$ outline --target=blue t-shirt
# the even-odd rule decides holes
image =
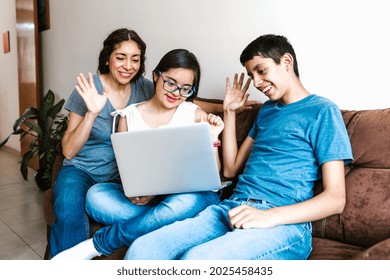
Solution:
[[[276,102],[268,101],[264,103],[249,134],[254,140],[252,150],[245,167],[243,174],[239,176],[239,180],[233,197],[258,199],[270,202],[277,206],[294,204],[309,199],[313,196],[314,181],[321,179],[321,165],[327,162],[337,160],[343,160],[348,164],[353,158],[350,142],[340,111],[336,105],[328,99],[315,95],[310,95],[297,102],[285,105],[280,101]]]
[[[64,159],[64,165],[72,165],[85,171],[91,175],[97,182],[103,182],[115,180],[119,178],[119,173],[114,154],[110,137],[112,130],[113,119],[110,113],[116,110],[108,99],[106,104],[99,114],[94,123],[90,134],[85,144],[78,154],[69,160]],[[146,101],[152,97],[154,93],[154,87],[152,81],[142,77],[131,83],[131,94],[127,106],[131,104]],[[84,117],[88,110],[84,101],[78,92],[74,90],[64,106],[66,110],[73,112]],[[103,85],[99,76],[95,74],[93,78],[96,87],[100,95],[103,91]]]

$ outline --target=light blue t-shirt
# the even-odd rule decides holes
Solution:
[[[105,182],[119,179],[119,174],[110,138],[112,131],[113,117],[109,114],[116,110],[108,100],[96,119],[93,125],[92,130],[85,144],[78,154],[69,160],[65,159],[63,165],[73,165],[87,172],[98,182]],[[126,106],[131,104],[145,101],[151,98],[154,93],[154,87],[152,81],[142,77],[131,83],[131,93],[130,98]],[[74,90],[64,106],[66,110],[73,112],[84,117],[88,110],[84,101],[77,91]],[[100,95],[103,91],[103,86],[100,77],[95,74],[93,78],[96,87]]]
[[[250,137],[254,139],[252,150],[245,167],[243,174],[239,176],[239,180],[233,197],[258,199],[270,202],[277,206],[294,204],[312,198],[314,182],[321,179],[321,165],[327,162],[335,160],[343,160],[348,164],[353,158],[350,142],[340,111],[336,105],[326,98],[315,95],[310,95],[305,98],[292,104],[284,105],[281,101],[275,102],[269,101],[265,102],[260,110],[253,126],[249,133]]]

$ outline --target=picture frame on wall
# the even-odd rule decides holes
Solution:
[[[38,31],[40,32],[46,30],[50,28],[50,15],[49,4],[49,0],[37,0],[38,21]]]

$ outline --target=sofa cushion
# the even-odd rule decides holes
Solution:
[[[367,248],[378,242],[382,241],[390,236],[390,222],[389,218],[390,208],[390,190],[389,186],[390,178],[390,169],[378,169],[357,167],[349,171],[346,177],[346,185],[347,191],[346,204],[344,210],[341,214],[335,215],[313,222],[313,236],[344,242],[349,244]]]
[[[389,260],[390,258],[390,238],[387,239],[361,252],[354,256],[353,257],[352,259],[357,260]]]
[[[363,251],[364,249],[358,246],[349,245],[342,242],[340,242],[323,238],[318,238],[314,237],[312,244],[313,250],[310,255],[308,259],[311,260],[345,260],[350,259],[354,256]]]
[[[354,160],[351,165],[355,165],[373,168],[390,168],[390,108],[386,109],[355,111],[345,112],[344,120],[348,122],[348,117],[353,116],[353,117],[347,124],[347,128],[353,150]]]

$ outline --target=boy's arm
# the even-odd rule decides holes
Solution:
[[[344,169],[344,162],[340,160],[328,162],[322,165],[323,181],[323,192],[306,201],[291,205],[273,208],[266,210],[260,210],[246,205],[242,205],[229,211],[230,220],[233,226],[237,228],[270,228],[279,225],[315,221],[342,212],[344,208],[346,199]]]
[[[223,167],[224,165],[223,173],[226,178],[232,178],[238,175],[238,174],[243,168],[250,154],[251,148],[253,144],[253,139],[247,135],[239,150],[237,146],[236,133],[236,116],[235,112],[225,111],[224,115],[224,119],[225,127],[222,133],[223,145],[222,144],[223,162]]]
[[[247,102],[249,96],[246,92],[249,86],[250,80],[249,78],[243,86],[244,74],[242,73],[239,80],[237,75],[235,73],[232,88],[228,77],[226,79],[226,91],[223,104],[224,110],[224,119],[225,127],[222,134],[223,142],[223,162],[224,168],[223,173],[225,177],[230,178],[235,177],[242,169],[249,156],[251,148],[253,144],[253,139],[249,137],[246,138],[240,148],[237,147],[236,130],[236,111],[240,108]]]
[[[197,105],[202,108],[205,112],[209,113],[213,113],[215,114],[224,112],[223,104],[221,103],[209,101],[208,102],[206,98],[198,98],[198,97],[193,100],[193,103]],[[254,100],[247,100],[238,110],[238,112],[244,111],[252,109],[254,105],[261,103],[260,101]]]

